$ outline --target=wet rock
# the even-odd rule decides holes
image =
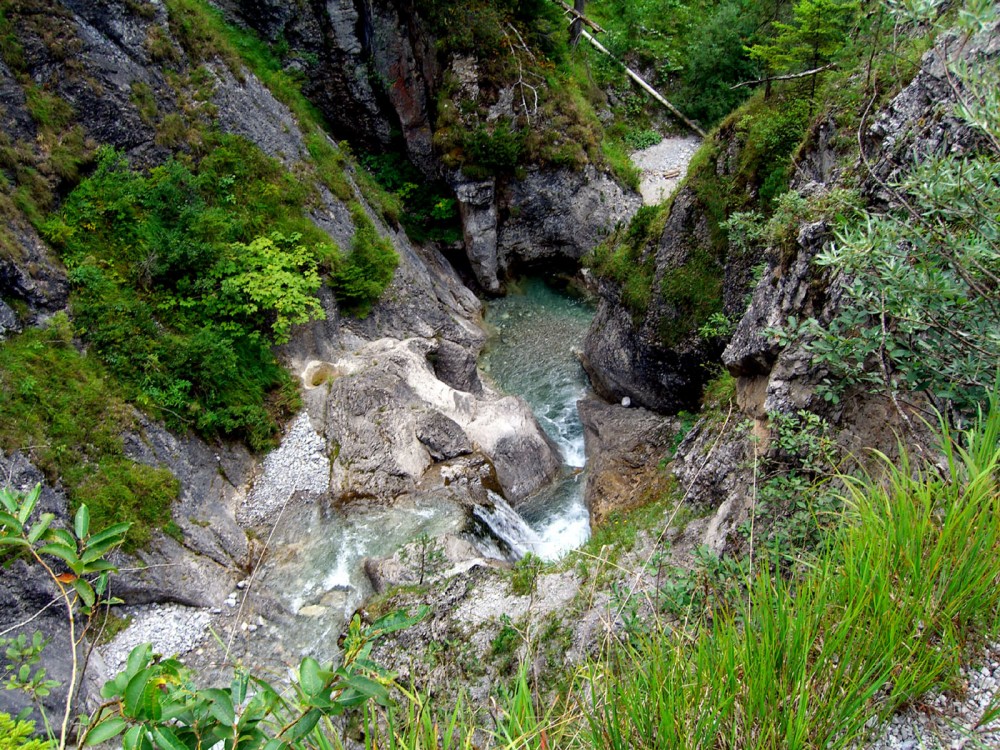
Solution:
[[[473,447],[467,436],[460,426],[453,420],[438,412],[433,412],[421,418],[416,425],[416,437],[427,449],[434,460],[438,461],[452,458],[472,452]]]
[[[498,276],[500,267],[497,255],[497,209],[495,199],[495,180],[470,181],[456,174],[452,179],[452,186],[455,191],[463,227],[466,254],[478,282],[487,292],[496,293],[500,291],[500,282]]]
[[[480,395],[483,391],[483,385],[479,377],[476,358],[473,352],[467,348],[450,341],[442,340],[431,354],[434,371],[438,379],[457,390]]]
[[[578,261],[604,239],[610,230],[620,223],[626,224],[641,205],[641,199],[637,194],[623,188],[610,176],[589,165],[578,171],[569,170],[529,169],[524,179],[511,182],[500,199],[503,215],[497,240],[497,251],[500,271],[553,259]]]

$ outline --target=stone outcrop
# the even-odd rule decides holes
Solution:
[[[584,343],[583,362],[597,393],[609,401],[619,401],[626,396],[636,404],[663,413],[696,409],[705,375],[705,365],[715,360],[721,348],[717,342],[704,341],[694,332],[689,332],[670,345],[664,342],[662,330],[682,314],[659,293],[664,274],[688,261],[694,253],[705,252],[712,242],[704,210],[693,189],[685,185],[674,197],[665,227],[655,248],[655,266],[650,303],[647,310],[638,319],[622,302],[620,288],[614,281],[601,281],[599,308]]]
[[[318,428],[336,455],[330,468],[331,493],[343,503],[362,496],[386,501],[415,491],[422,478],[434,463],[479,451],[492,461],[504,495],[515,504],[548,482],[558,472],[558,454],[523,401],[481,389],[479,395],[455,389],[438,379],[429,358],[435,345],[424,339],[379,339],[328,363],[331,375],[322,385],[307,391],[307,402]]]
[[[664,465],[669,458],[677,428],[676,420],[653,413],[644,409],[608,404],[598,399],[589,398],[578,402],[580,416],[583,423],[588,467],[585,494],[593,525],[598,526],[605,522],[611,513],[628,510],[660,498],[668,489],[669,477]]]
[[[305,91],[327,117],[337,134],[376,151],[399,145],[392,140],[398,137],[411,160],[428,179],[444,178],[456,195],[463,227],[465,251],[477,283],[488,293],[500,293],[510,270],[540,262],[576,263],[618,222],[628,220],[642,202],[638,194],[624,189],[608,174],[588,164],[581,169],[531,167],[523,177],[471,178],[444,166],[433,145],[437,100],[446,79],[458,81],[467,100],[488,108],[490,122],[512,114],[513,88],[500,90],[494,102],[485,102],[484,91],[495,84],[479,86],[479,68],[471,57],[440,60],[435,40],[420,18],[420,9],[406,0],[379,0],[364,3],[348,0],[308,5],[293,14],[281,0],[223,0],[222,5],[231,15],[273,41],[285,40],[300,57],[307,80]]]
[[[836,427],[836,441],[851,462],[864,462],[864,449],[875,446],[893,456],[901,434],[910,442],[930,446],[931,438],[915,419],[906,425],[888,397],[871,391],[852,391],[835,404],[817,397],[816,388],[829,373],[815,364],[804,340],[794,340],[783,346],[766,334],[768,328],[784,325],[790,316],[828,321],[838,310],[845,280],[822,271],[811,262],[831,237],[831,228],[821,221],[801,224],[792,250],[769,249],[764,258],[766,267],[721,359],[735,379],[740,420],[749,420],[749,434],[721,428],[718,419],[698,425],[680,445],[674,471],[690,499],[717,509],[707,529],[706,542],[719,552],[736,542],[735,530],[747,519],[753,477],[751,470],[755,444],[758,459],[765,459],[777,450],[770,443],[769,415],[805,409],[822,416]],[[944,60],[959,52],[967,61],[1000,55],[1000,38],[994,32],[963,42],[945,35],[924,57],[920,72],[881,112],[876,113],[864,133],[865,158],[872,169],[860,188],[871,204],[883,206],[889,197],[885,186],[929,152],[964,152],[978,147],[981,136],[960,124],[952,112],[955,94],[944,71]],[[815,132],[812,147],[802,154],[791,188],[814,200],[843,183],[831,145],[836,135],[831,122],[821,122]]]

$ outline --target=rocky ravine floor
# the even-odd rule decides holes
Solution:
[[[675,136],[663,139],[660,143],[633,153],[630,158],[641,173],[641,177],[639,190],[645,205],[656,205],[667,199],[684,177],[689,163],[701,144],[701,139],[695,136]]]

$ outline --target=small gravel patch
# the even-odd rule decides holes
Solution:
[[[123,608],[122,614],[133,617],[132,623],[109,643],[97,649],[107,665],[111,676],[124,670],[129,653],[137,646],[144,643],[152,643],[154,652],[169,656],[181,656],[197,648],[205,639],[210,618],[209,612],[203,609],[171,604],[154,605]]]
[[[700,139],[694,136],[666,138],[654,146],[635,152],[631,155],[631,160],[642,173],[639,191],[645,205],[658,205],[668,198],[686,174],[688,165],[701,143]]]
[[[263,462],[263,471],[256,481],[239,512],[239,521],[245,525],[257,525],[268,521],[295,491],[323,493],[329,489],[330,461],[326,451],[326,442],[313,428],[306,412],[301,412],[291,424],[279,447],[267,455]]]
[[[978,666],[962,669],[962,679],[965,689],[961,696],[927,695],[917,706],[908,708],[892,717],[875,740],[864,746],[865,750],[960,750],[976,748],[1000,748],[1000,719],[981,727],[976,726],[1000,690],[1000,644],[995,644],[988,652]]]

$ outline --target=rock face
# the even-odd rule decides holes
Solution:
[[[545,483],[558,469],[557,454],[522,400],[495,394],[480,381],[475,362],[486,336],[480,326],[481,304],[438,250],[414,246],[401,231],[391,229],[370,211],[379,232],[393,243],[401,262],[384,297],[364,320],[342,318],[330,290],[319,293],[327,318],[300,328],[279,353],[294,371],[303,373],[308,414],[290,427],[306,450],[306,468],[274,461],[275,468],[238,446],[172,434],[138,415],[136,431],[123,436],[129,458],[170,469],[180,480],[181,496],[172,512],[182,540],[159,533],[145,551],[117,561],[128,570],[117,579],[115,593],[130,604],[235,611],[235,586],[262,557],[262,544],[248,537],[244,527],[275,523],[279,515],[273,502],[262,516],[245,513],[257,479],[282,471],[309,471],[317,483],[298,488],[305,499],[344,502],[358,496],[385,504],[404,494],[418,509],[421,498],[436,494],[468,505],[486,501],[491,490],[518,501]],[[124,151],[136,166],[153,166],[171,155],[160,126],[165,116],[207,118],[225,132],[240,134],[291,169],[309,155],[294,115],[251,74],[215,59],[191,59],[169,26],[165,6],[155,3],[139,14],[127,0],[52,2],[52,16],[75,61],[72,67],[32,26],[18,27],[31,80],[72,104],[82,137],[91,145],[106,144]],[[429,132],[422,120],[430,101],[408,84],[393,93],[378,92],[357,56],[364,50],[384,50],[385,75],[417,80],[431,69],[426,39],[396,45],[402,18],[391,4],[374,4],[385,38],[372,37],[373,21],[359,2],[312,3],[310,12],[292,13],[287,3],[261,1],[241,4],[265,23],[295,30],[330,55],[323,64],[338,69],[353,97],[342,100],[345,116],[377,139],[382,138],[383,112],[397,110],[415,162],[429,151]],[[67,273],[17,211],[0,239],[0,338],[67,307]],[[0,63],[0,114],[6,135],[20,144],[41,142],[17,75]],[[3,578],[0,629],[26,618],[52,598],[44,580],[26,572]],[[323,188],[311,208],[313,221],[343,248],[349,246],[354,232],[348,206]],[[19,487],[42,479],[24,457],[3,457],[2,475]],[[206,83],[200,99],[161,64],[166,60],[179,78],[196,73]],[[50,487],[44,502],[65,518],[67,499]],[[139,92],[148,92],[156,106],[158,122],[140,110]],[[66,640],[59,618],[40,618],[46,633]],[[62,679],[67,671],[55,644],[50,674]],[[255,605],[267,612],[266,594]]]
[[[331,493],[343,503],[362,496],[384,501],[415,491],[425,473],[437,462],[480,451],[492,461],[502,490],[511,503],[518,502],[548,482],[559,469],[558,454],[523,401],[482,390],[479,395],[455,389],[439,380],[428,357],[434,350],[433,343],[419,339],[379,339],[328,364],[332,375],[323,385],[307,392],[307,404],[335,457],[330,468]]]
[[[601,281],[598,311],[584,343],[583,362],[596,391],[605,399],[616,402],[628,396],[635,404],[664,413],[696,409],[705,375],[704,365],[717,358],[720,348],[717,343],[702,340],[695,332],[688,332],[672,345],[664,343],[663,329],[682,314],[659,293],[665,275],[711,245],[708,226],[702,206],[691,187],[682,187],[674,198],[665,227],[655,249],[655,268],[650,305],[638,321],[622,302],[620,286],[610,281]]]
[[[790,414],[805,408],[836,425],[837,443],[852,460],[860,460],[865,448],[875,445],[892,454],[902,433],[910,442],[930,444],[928,436],[905,424],[889,399],[871,391],[851,393],[834,406],[816,396],[816,387],[828,373],[814,364],[801,339],[783,346],[764,333],[768,327],[783,325],[790,316],[828,321],[836,311],[843,292],[844,279],[828,277],[811,262],[831,236],[830,226],[816,222],[800,225],[792,252],[772,249],[765,255],[766,267],[721,359],[735,378],[739,419],[750,420],[749,436],[723,427],[717,417],[696,427],[679,447],[675,473],[687,496],[717,509],[706,532],[706,542],[719,552],[736,543],[735,529],[746,520],[753,477],[749,469],[756,449],[758,459],[765,459],[776,450],[770,443],[769,414]],[[1000,55],[1000,38],[995,32],[969,40],[964,46],[955,38],[945,37],[924,56],[920,72],[867,127],[863,147],[874,170],[860,188],[874,206],[887,200],[884,186],[928,152],[963,151],[976,148],[980,136],[961,125],[952,113],[956,93],[947,82],[944,60],[959,52],[967,61]],[[791,186],[810,199],[840,185],[841,178],[831,146],[835,135],[832,123],[822,123],[809,150],[803,154]]]
[[[642,202],[637,194],[625,190],[607,174],[589,165],[578,171],[542,169],[530,169],[524,179],[513,181],[507,188],[500,202],[504,213],[497,239],[498,269],[503,272],[519,265],[540,264],[547,260],[578,261],[601,241],[618,223],[627,223]]]
[[[668,459],[677,428],[676,420],[638,408],[627,408],[591,398],[579,402],[579,412],[583,423],[588,467],[585,496],[593,524],[599,527],[614,511],[624,511],[656,499],[666,493],[669,476],[660,463]]]
[[[301,56],[307,77],[306,94],[323,111],[338,135],[378,151],[394,145],[393,138],[400,138],[412,162],[430,179],[444,178],[455,193],[462,221],[466,254],[477,283],[488,293],[501,293],[507,273],[520,266],[542,262],[575,263],[601,240],[610,226],[629,219],[642,202],[637,193],[625,190],[608,174],[588,165],[580,169],[529,168],[525,177],[473,179],[444,166],[433,145],[437,100],[447,81],[458,81],[468,99],[482,107],[476,62],[467,56],[440,61],[435,40],[420,18],[420,9],[407,0],[377,0],[363,3],[352,0],[310,4],[293,13],[282,0],[223,0],[222,7],[270,40],[284,40]],[[500,92],[490,110],[490,120],[511,114],[512,89]]]

